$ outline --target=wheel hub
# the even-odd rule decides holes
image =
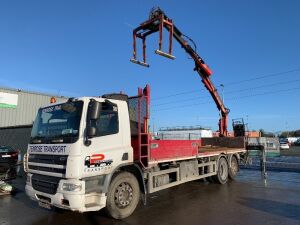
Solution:
[[[117,187],[114,195],[115,199],[115,202],[118,207],[123,208],[127,206],[132,202],[133,196],[133,190],[131,186],[128,183],[124,182]]]

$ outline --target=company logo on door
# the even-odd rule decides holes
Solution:
[[[105,155],[103,154],[93,154],[95,155],[87,156],[85,159],[84,166],[85,164],[85,172],[94,172],[104,170],[102,169],[107,170],[111,168],[111,163],[112,165],[113,161],[112,159],[105,159]]]

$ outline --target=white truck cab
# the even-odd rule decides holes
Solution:
[[[82,212],[99,210],[106,206],[106,196],[108,185],[114,170],[123,165],[129,165],[133,163],[133,150],[131,146],[131,138],[128,105],[126,101],[101,98],[97,98],[83,97],[84,98],[69,99],[66,103],[53,104],[39,110],[33,126],[32,133],[27,155],[27,172],[26,193],[32,199],[39,202],[42,206],[52,205],[59,207]]]

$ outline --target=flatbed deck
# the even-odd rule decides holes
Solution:
[[[175,161],[186,160],[206,157],[217,156],[221,154],[227,154],[225,155],[232,154],[245,153],[247,149],[240,147],[233,147],[211,146],[212,145],[204,146],[196,146],[195,143],[201,144],[199,141],[185,141],[183,142],[178,140],[174,141],[175,140],[169,141],[160,140],[151,142],[156,144],[156,147],[151,149],[151,160],[149,161],[149,165],[154,165],[160,163]],[[189,148],[186,147],[189,146]]]
[[[244,148],[231,148],[227,147],[213,146],[214,147],[206,146],[202,146],[201,148],[200,146],[198,153],[198,157],[202,157],[213,156],[221,154],[229,154],[242,153],[246,152],[246,149]]]

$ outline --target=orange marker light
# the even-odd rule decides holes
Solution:
[[[50,103],[56,103],[56,98],[55,97],[51,97],[50,99]]]

